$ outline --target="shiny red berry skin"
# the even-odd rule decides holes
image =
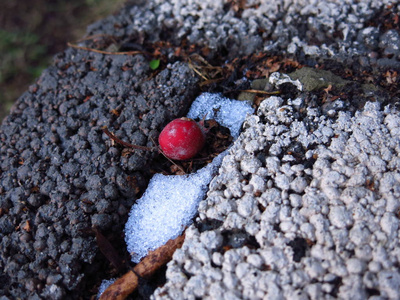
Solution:
[[[167,124],[160,134],[158,139],[159,145],[165,156],[171,159],[178,160],[186,160],[194,157],[202,148],[205,142],[205,133],[201,126],[193,120],[188,118],[179,118],[181,119],[176,119]]]

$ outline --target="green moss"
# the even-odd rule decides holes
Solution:
[[[345,80],[329,71],[322,70],[306,67],[302,67],[304,68],[299,69],[292,73],[288,74],[292,79],[297,80],[297,79],[302,83],[305,90],[310,91],[314,91],[326,88],[331,85],[337,88],[341,88],[350,82]]]
[[[0,1],[0,18],[2,25],[0,32],[0,121],[8,112],[10,106],[35,80],[50,63],[54,54],[63,50],[67,47],[67,42],[74,42],[85,34],[87,25],[92,23],[111,14],[123,5],[125,0],[110,1],[106,0],[73,0],[69,1],[59,0],[50,1],[44,0],[32,0],[28,1]]]

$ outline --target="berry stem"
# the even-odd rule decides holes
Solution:
[[[166,155],[165,154],[160,147],[157,147],[158,151],[170,162],[178,168],[185,174],[187,174],[183,168],[179,165],[176,163]],[[154,144],[156,144],[152,137],[150,137],[150,138]]]

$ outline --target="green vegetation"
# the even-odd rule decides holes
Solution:
[[[151,60],[149,64],[149,65],[152,70],[156,70],[159,66],[160,64],[160,60],[158,59],[153,59],[155,60]]]
[[[17,1],[0,1],[0,121],[7,114],[13,103],[35,80],[50,63],[53,56],[67,47],[67,42],[74,42],[85,34],[87,25],[111,14],[121,8],[125,0],[117,0],[113,1],[105,0],[73,0],[69,1],[59,0],[50,1],[44,0],[21,0]]]
[[[43,66],[27,65],[31,62],[36,62],[41,61],[47,50],[45,45],[39,44],[39,38],[36,34],[27,32],[11,32],[0,29],[0,52],[3,53],[2,58],[0,72],[0,84],[17,75],[22,67],[26,69],[23,71],[33,78],[39,76]]]

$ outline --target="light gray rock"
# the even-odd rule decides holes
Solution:
[[[219,219],[224,223],[218,228],[200,233],[192,224],[183,247],[168,265],[179,274],[188,269],[193,272],[183,292],[183,298],[201,297],[205,299],[226,298],[228,294],[234,298],[247,299],[261,299],[268,294],[268,299],[330,299],[334,297],[345,299],[364,299],[371,289],[378,291],[383,298],[399,298],[400,275],[394,267],[400,263],[399,222],[396,213],[399,207],[400,177],[397,170],[388,169],[389,162],[399,155],[400,134],[400,113],[388,107],[383,108],[377,103],[367,103],[363,109],[354,114],[339,112],[336,119],[330,119],[314,108],[306,108],[299,114],[295,105],[279,97],[272,96],[262,102],[256,114],[247,119],[243,131],[224,160],[218,174],[211,183],[207,198],[200,204],[198,222],[206,222],[212,219]],[[226,241],[223,236],[236,230],[242,231],[249,237],[253,238],[257,244],[245,242],[230,249],[222,248]],[[307,167],[297,160],[291,160],[283,155],[294,141],[301,143],[304,149],[313,144],[313,148],[299,155],[302,162],[315,158]],[[173,274],[167,272],[167,282],[165,286],[156,290],[153,299],[168,299],[179,286]],[[302,130],[305,120],[314,128],[313,132]],[[252,141],[255,146],[247,147]]]

